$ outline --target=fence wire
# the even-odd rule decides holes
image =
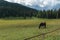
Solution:
[[[48,35],[46,34],[52,33],[58,30],[60,30],[60,28],[58,28],[54,30],[46,33],[44,33],[34,36],[27,38],[23,39],[26,40],[45,40],[45,39]]]

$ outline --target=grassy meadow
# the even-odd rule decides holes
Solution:
[[[41,19],[35,18],[33,19],[11,19],[13,20],[7,19],[0,19],[0,40],[25,40],[23,39],[28,38],[34,36],[35,36],[42,33],[46,33],[50,31],[52,31],[58,28],[60,28],[60,19]],[[46,34],[44,38],[42,36],[33,38],[29,40],[60,40],[60,30],[58,30],[51,33],[47,34]],[[47,25],[47,28],[46,29],[40,28],[42,29],[38,29],[39,23],[43,21],[46,21]]]

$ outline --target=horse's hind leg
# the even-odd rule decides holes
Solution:
[[[46,28],[46,25],[43,27]]]

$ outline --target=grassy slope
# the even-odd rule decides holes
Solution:
[[[37,35],[43,33],[44,33],[55,30],[55,29],[60,28],[60,19],[31,19],[21,20],[23,19],[19,20],[8,20],[0,19],[0,40],[24,40],[26,38]],[[45,40],[60,40],[60,30],[59,30],[57,31],[56,31],[52,33],[45,35],[45,37],[46,35]],[[38,29],[39,23],[42,21],[46,21],[47,23],[47,28],[45,29]],[[39,40],[40,38],[38,36],[37,38],[33,38],[33,40]]]

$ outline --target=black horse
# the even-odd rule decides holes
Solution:
[[[41,27],[46,28],[46,22],[41,22],[39,25],[39,30]]]

